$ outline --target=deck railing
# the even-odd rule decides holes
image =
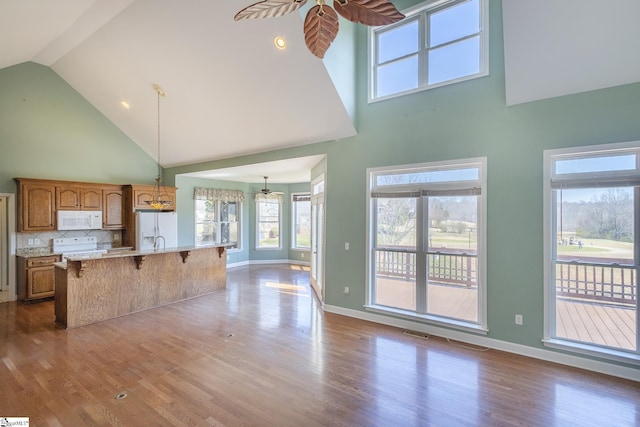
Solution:
[[[636,267],[630,266],[598,262],[586,263],[582,259],[580,263],[573,261],[556,261],[556,295],[560,297],[581,299],[606,303],[622,304],[631,306],[635,305],[637,294],[637,278]],[[442,284],[472,287],[477,286],[477,256],[473,254],[459,253],[438,253],[432,252],[427,254],[428,258],[428,281]],[[380,277],[393,278],[411,281],[416,281],[416,252],[406,248],[386,248],[376,250],[376,275]],[[622,264],[627,260],[617,260]]]
[[[467,254],[463,253],[457,254],[428,253],[428,281],[449,285],[454,285],[470,287],[477,287],[477,256],[473,254]],[[376,253],[376,273],[378,277],[396,278],[414,282],[416,275],[416,253],[410,250],[399,248],[379,250]]]
[[[599,263],[578,263],[574,261],[556,261],[556,296],[587,299],[596,301],[621,304],[635,305],[637,294],[637,279],[636,268],[632,266],[615,265]]]

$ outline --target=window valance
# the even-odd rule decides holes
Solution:
[[[255,200],[258,201],[277,201],[281,204],[283,199],[282,194],[273,192],[268,194],[258,193],[255,196]]]
[[[194,187],[194,200],[219,200],[223,202],[243,202],[245,199],[243,191],[239,190],[217,189],[210,188]]]

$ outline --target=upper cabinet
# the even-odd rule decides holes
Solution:
[[[139,210],[147,210],[152,209],[147,202],[153,199],[154,192],[157,188],[153,185],[126,185],[124,187],[127,193],[127,199],[131,201],[131,203],[127,205],[127,209],[132,211]],[[162,209],[164,211],[176,211],[176,188],[174,187],[161,186],[161,197],[165,200],[171,202]]]
[[[103,215],[102,229],[123,229],[126,225],[124,205],[124,191],[121,185],[87,183],[20,178],[14,178],[18,185],[18,232],[31,232],[56,230],[56,210],[77,210],[102,211]]]
[[[125,228],[124,207],[124,193],[121,186],[107,187],[102,188],[103,224],[103,229],[120,229]]]
[[[16,179],[19,185],[18,192],[18,231],[42,231],[55,230],[55,207],[56,189],[53,183],[44,181],[20,179]]]
[[[56,188],[56,210],[102,210],[103,199],[102,188],[98,187],[89,187],[69,185],[58,185]]]

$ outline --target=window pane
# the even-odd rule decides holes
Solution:
[[[378,67],[377,74],[376,95],[380,97],[413,89],[418,88],[418,56],[416,55]]]
[[[272,200],[265,201],[261,201],[257,203],[258,215],[258,227],[257,248],[278,248],[281,246],[280,241],[279,225],[280,213],[280,205],[278,201]]]
[[[555,191],[556,213],[556,261],[554,272],[556,305],[555,333],[557,337],[599,345],[632,350],[636,350],[636,319],[637,273],[634,265],[634,190],[630,187],[608,188],[564,189]]]
[[[555,161],[555,174],[560,175],[564,174],[583,173],[595,172],[636,170],[636,154],[627,154],[625,155],[608,155],[595,157],[561,160]]]
[[[427,311],[431,314],[475,322],[477,321],[477,252],[477,234],[478,196],[462,196],[458,197],[428,197],[428,213],[429,227],[428,244],[429,252],[441,252],[427,255],[428,274],[427,285]]]
[[[587,262],[604,263],[616,262],[622,264],[633,264],[634,244],[634,226],[633,188],[589,188],[585,189],[565,189],[556,191],[557,203],[557,260],[578,260]]]
[[[377,208],[376,241],[377,247],[395,248],[411,250],[415,250],[416,246],[416,198],[376,198]]]
[[[220,221],[226,222],[230,222],[237,221],[237,202],[221,202],[221,210]]]
[[[376,186],[397,185],[420,183],[436,183],[449,182],[474,181],[479,179],[479,167],[471,167],[469,168],[464,168],[445,170],[433,170],[421,172],[393,173],[386,175],[378,175],[376,178]]]
[[[378,57],[377,62],[378,64],[413,53],[417,52],[419,47],[418,36],[419,25],[417,19],[407,24],[378,34]]]
[[[196,222],[196,245],[203,245],[216,243],[216,222]]]
[[[311,203],[309,199],[308,201],[297,201],[293,202],[294,238],[294,248],[306,249],[310,249],[310,230],[311,208]]]
[[[430,15],[430,46],[436,46],[440,44],[452,41],[479,32],[479,0],[472,0]]]
[[[221,243],[225,244],[229,243],[238,242],[238,222],[233,222],[231,223],[221,223]]]
[[[428,59],[429,65],[428,68],[428,84],[434,84],[475,74],[480,71],[480,37],[475,37],[429,51]]]
[[[375,262],[376,266],[375,281],[375,303],[379,305],[414,311],[416,310],[416,254],[412,253],[377,250]]]
[[[477,254],[477,228],[478,196],[461,196],[457,197],[429,197],[428,203],[429,215],[429,230],[428,243],[429,251],[442,251],[458,253]]]

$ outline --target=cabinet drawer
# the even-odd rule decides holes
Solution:
[[[59,261],[61,259],[57,256],[48,256],[46,257],[40,257],[27,259],[27,266],[28,268],[35,267],[51,265],[54,263]]]

